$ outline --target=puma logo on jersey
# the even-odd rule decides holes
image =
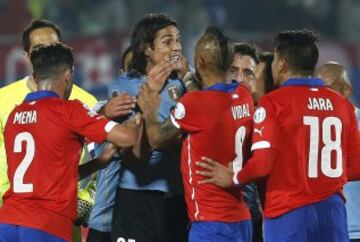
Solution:
[[[312,97],[314,98],[309,97],[308,100],[308,106],[307,104],[308,109],[312,110],[316,110],[327,111],[333,110],[333,106],[330,100],[331,99],[325,98],[327,99],[322,98],[318,98]]]
[[[234,106],[231,107],[231,109],[234,120],[240,119],[246,117],[250,117],[249,106],[247,102],[246,104]]]
[[[262,136],[262,132],[264,128],[264,125],[263,128],[262,126],[260,130],[256,128],[254,128],[254,133],[258,133],[261,137]]]
[[[36,123],[37,121],[37,112],[34,110],[30,110],[32,111],[16,112],[14,117],[13,124],[17,123],[18,124],[29,124]]]

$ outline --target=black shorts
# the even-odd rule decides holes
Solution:
[[[188,222],[186,212],[186,208],[184,200],[182,196],[167,197],[165,193],[157,191],[133,190],[118,188],[115,201],[111,238],[112,242],[187,242],[187,228]]]
[[[111,240],[111,233],[109,232],[105,232],[99,231],[95,229],[91,228],[89,228],[89,232],[88,233],[86,242],[110,242]]]

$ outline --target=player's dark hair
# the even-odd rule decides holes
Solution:
[[[308,75],[312,75],[315,69],[318,59],[319,53],[318,48],[316,44],[318,37],[316,33],[306,29],[301,30],[296,30],[280,32],[275,39],[275,51],[288,62],[289,69],[297,74]]]
[[[196,52],[205,59],[211,68],[216,71],[225,72],[230,66],[232,62],[234,53],[233,45],[229,43],[229,39],[223,35],[223,33],[216,27],[211,26],[207,28],[204,34],[198,39],[196,46]]]
[[[133,51],[132,50],[131,46],[128,46],[123,53],[121,57],[121,69],[124,70],[128,69],[128,66],[125,66],[125,62],[126,58],[128,55],[129,54]],[[129,63],[128,64],[129,66]]]
[[[234,54],[247,55],[251,57],[255,62],[257,64],[259,63],[259,59],[258,52],[255,46],[251,44],[247,43],[234,43]]]
[[[30,36],[31,32],[37,29],[44,28],[52,28],[56,33],[58,36],[60,42],[61,40],[61,33],[57,25],[56,25],[50,21],[43,19],[32,19],[28,26],[24,29],[22,37],[23,47],[24,51],[28,53],[30,48]]]
[[[134,76],[145,75],[146,73],[147,57],[146,59],[145,51],[147,47],[154,47],[154,41],[156,33],[160,30],[169,26],[173,26],[177,27],[177,23],[164,14],[150,14],[144,18],[136,23],[134,27],[132,32],[131,47],[133,51],[133,57],[129,64],[129,72],[130,76]]]
[[[265,65],[263,72],[264,71],[265,90],[265,93],[267,93],[275,89],[274,81],[272,75],[271,65],[273,61],[274,57],[273,53],[271,52],[261,52],[259,55],[259,63],[264,63]]]
[[[57,44],[45,45],[39,45],[35,46],[32,52],[30,58],[33,69],[34,75],[40,80],[44,80],[51,79],[51,80],[59,74],[69,69],[72,69],[74,64],[74,60],[71,48],[61,43],[55,43]]]

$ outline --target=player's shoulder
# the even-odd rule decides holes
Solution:
[[[0,89],[0,96],[9,96],[16,95],[17,92],[22,91],[26,89],[27,90],[26,82],[27,78],[28,77],[21,79],[7,85],[1,88]]]
[[[186,101],[191,100],[199,100],[199,98],[206,96],[208,96],[208,93],[206,91],[200,90],[195,90],[197,91],[186,92],[180,99],[180,103],[183,99],[183,101],[186,100]]]
[[[145,77],[141,76],[135,76],[125,73],[121,75],[120,75],[110,83],[108,91],[108,96],[113,96],[114,91],[116,94],[123,92],[130,94],[128,95],[136,95],[138,91],[138,87],[144,83],[145,81]]]
[[[80,100],[76,99],[68,100],[60,99],[56,99],[56,101],[60,104],[58,105],[63,105],[65,107],[81,107],[79,106],[84,107],[90,109],[90,107],[85,103]]]
[[[85,90],[74,84],[73,87],[71,94],[69,99],[72,100],[76,99],[79,100],[89,106],[92,107],[97,103],[97,99],[91,94]]]
[[[235,91],[234,92],[234,93],[239,95],[239,97],[245,98],[253,100],[253,96],[250,90],[245,86],[241,84],[239,84]]]

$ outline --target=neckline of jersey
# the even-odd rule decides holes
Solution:
[[[281,87],[288,86],[310,86],[315,87],[324,86],[324,81],[318,78],[290,78],[281,85]]]
[[[39,100],[44,98],[55,97],[59,98],[59,97],[55,92],[46,90],[42,90],[38,91],[32,92],[27,95],[25,99],[26,102],[30,102]]]
[[[217,83],[204,89],[205,90],[210,90],[226,92],[230,93],[235,91],[236,89],[239,85],[239,83],[235,81],[233,81],[229,84],[225,83]]]

